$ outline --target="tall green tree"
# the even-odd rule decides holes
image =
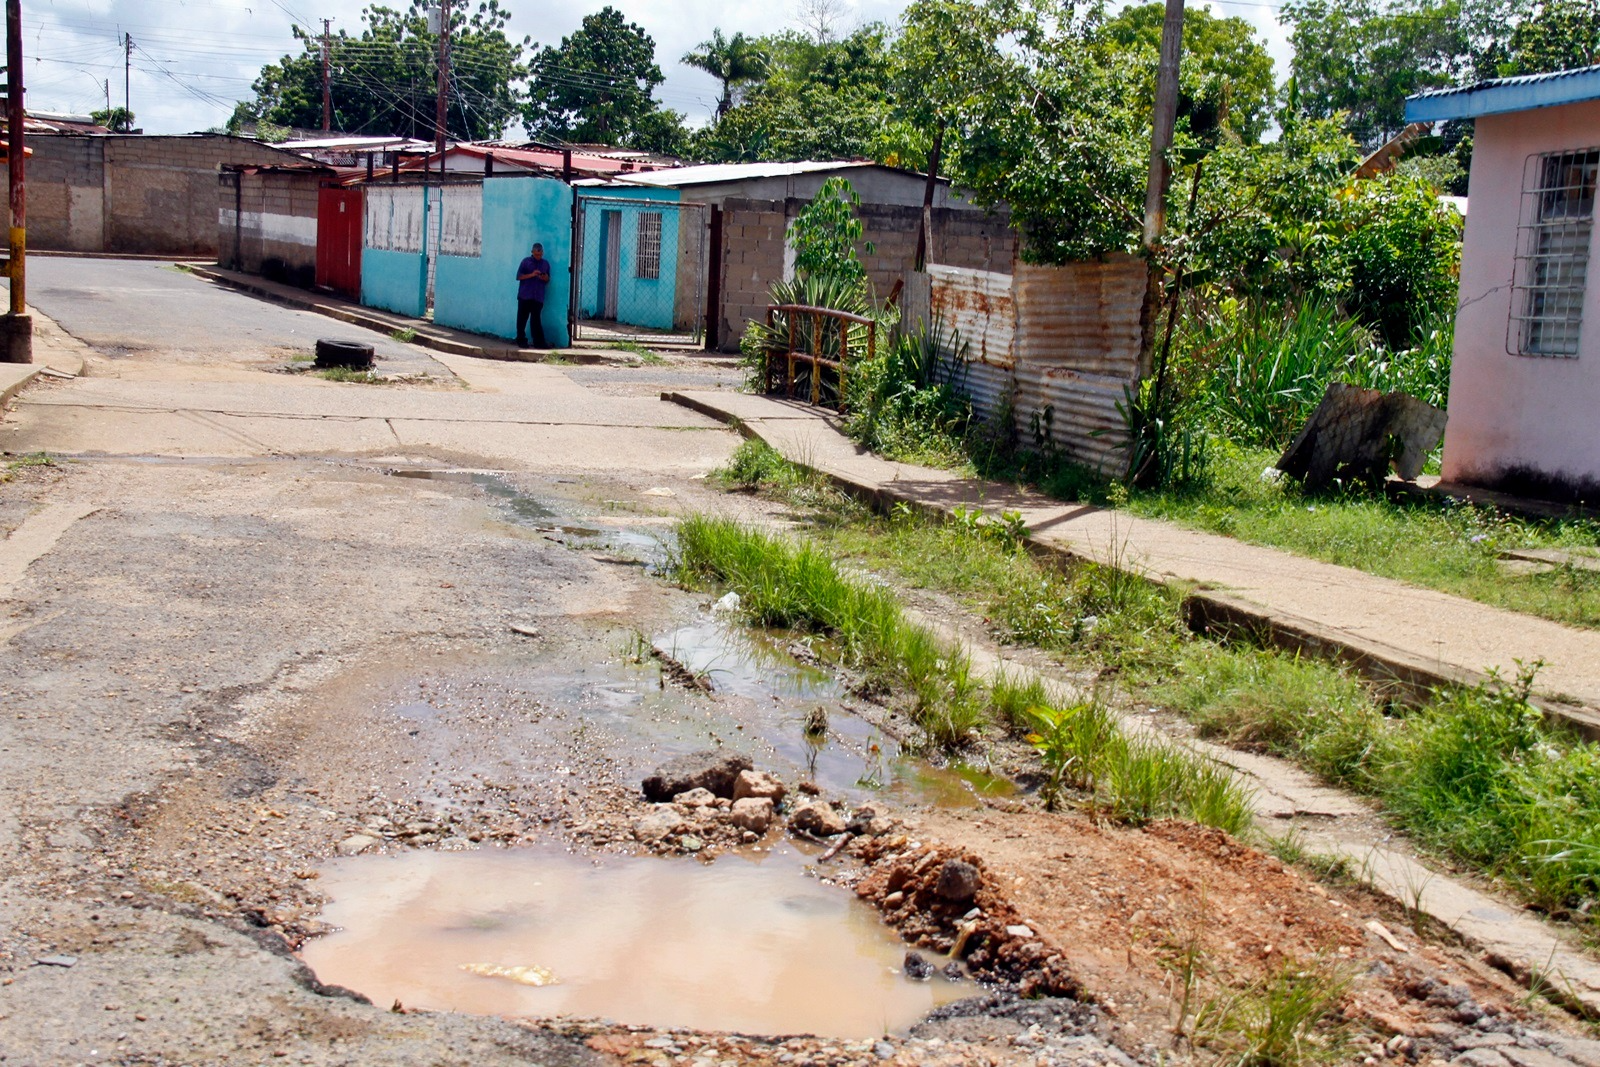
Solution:
[[[413,0],[405,11],[376,4],[363,11],[366,27],[356,36],[341,30],[330,42],[333,126],[343,132],[431,138],[436,115],[438,36],[429,32],[424,0]],[[452,90],[447,113],[448,133],[456,138],[483,139],[501,136],[518,111],[518,90],[527,73],[521,57],[528,39],[516,43],[504,34],[510,13],[495,0],[481,0],[476,10],[453,9],[451,19]],[[227,126],[233,131],[247,124],[266,123],[283,127],[318,128],[322,118],[322,38],[296,25],[292,30],[302,49],[264,67],[253,86],[254,99],[239,103]]]
[[[740,32],[728,37],[717,27],[710,38],[682,57],[683,63],[712,75],[722,83],[722,93],[716,108],[716,118],[720,120],[734,104],[735,92],[739,87],[762,78],[767,71],[767,57],[757,41]]]
[[[1346,128],[1363,146],[1374,148],[1404,127],[1404,98],[1422,90],[1449,86],[1473,75],[1472,43],[1460,0],[1400,0],[1386,5],[1376,0],[1287,0],[1281,17],[1290,27],[1293,48],[1291,106],[1311,118],[1345,114]]]
[[[708,161],[729,162],[848,158],[871,155],[890,116],[889,32],[885,26],[873,22],[844,37],[823,39],[792,31],[759,39],[757,44],[768,57],[766,77],[749,87],[717,123],[702,130],[695,140],[695,153]]]
[[[1201,7],[1190,7],[1184,15],[1182,64],[1185,107],[1191,112],[1207,107],[1217,113],[1216,121],[1247,141],[1258,141],[1272,124],[1276,102],[1273,62],[1258,34],[1247,20],[1236,17],[1217,17]],[[1164,5],[1156,1],[1125,8],[1097,30],[1099,39],[1119,49],[1141,51],[1158,58],[1164,17]],[[1153,77],[1145,89],[1153,107],[1155,85]]]
[[[676,116],[661,111],[651,96],[664,77],[655,59],[655,41],[640,25],[627,21],[620,11],[609,5],[583,19],[580,29],[562,40],[559,46],[545,46],[532,60],[530,92],[522,117],[532,135],[549,139],[635,146],[643,138],[658,142]]]

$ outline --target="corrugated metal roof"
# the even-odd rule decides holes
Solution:
[[[1405,117],[1408,122],[1430,122],[1473,118],[1600,99],[1600,65],[1570,70],[1481,81],[1472,85],[1427,91],[1410,97],[1406,101]]]
[[[712,164],[683,167],[637,175],[628,175],[625,181],[665,187],[719,183],[872,167],[922,177],[914,172],[890,167],[864,160],[845,161],[811,161],[768,163]]]

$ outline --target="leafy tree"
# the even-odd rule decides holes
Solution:
[[[1309,117],[1330,117],[1344,112],[1348,131],[1366,147],[1376,147],[1404,127],[1404,98],[1422,90],[1448,86],[1473,73],[1472,43],[1460,0],[1400,0],[1383,7],[1377,0],[1287,0],[1282,19],[1291,26],[1293,107]]]
[[[1600,56],[1600,2],[1591,0],[1553,0],[1538,6],[1516,25],[1510,36],[1506,60],[1499,65],[1497,73],[1503,76],[1551,72],[1592,65]]]
[[[1275,99],[1272,59],[1250,23],[1239,17],[1217,18],[1203,8],[1191,7],[1184,13],[1182,62],[1186,92],[1181,106],[1192,112],[1208,106],[1218,113],[1216,121],[1250,142],[1258,141],[1272,122]],[[1125,8],[1098,30],[1099,39],[1120,49],[1144,51],[1158,58],[1164,17],[1164,4],[1155,2]],[[1147,97],[1153,107],[1155,83],[1152,77],[1146,87]]]
[[[849,158],[870,155],[890,117],[888,30],[881,24],[868,24],[844,38],[823,41],[792,31],[759,39],[758,44],[768,58],[766,78],[749,86],[736,104],[695,139],[695,152],[702,158],[717,162]]]
[[[559,47],[545,46],[532,61],[530,95],[522,114],[529,131],[540,138],[631,145],[642,135],[658,141],[667,118],[659,113],[651,94],[664,78],[655,60],[655,42],[641,26],[627,21],[620,11],[609,5],[583,19],[580,29],[562,40]]]
[[[134,113],[124,107],[114,106],[107,109],[100,109],[91,112],[91,118],[94,123],[114,132],[125,133],[130,132],[134,129],[135,119]]]
[[[809,277],[831,277],[854,290],[866,285],[866,271],[857,252],[857,245],[862,242],[864,227],[857,213],[861,199],[847,179],[836,176],[826,180],[810,203],[800,211],[790,228],[789,237],[795,252],[794,267],[797,275]],[[873,250],[870,243],[864,246],[869,256]]]
[[[718,28],[713,30],[712,37],[684,56],[681,62],[710,74],[722,83],[723,91],[716,108],[716,118],[720,120],[734,104],[735,91],[742,85],[761,79],[766,74],[767,58],[757,41],[740,32],[729,38]]]
[[[436,113],[438,37],[428,31],[424,0],[413,0],[405,11],[376,4],[362,11],[367,24],[358,37],[342,31],[329,41],[334,127],[347,132],[432,137]],[[512,42],[504,32],[510,14],[495,0],[481,0],[476,12],[451,11],[452,90],[446,119],[449,133],[474,140],[499,137],[517,112],[517,86],[527,74],[521,56],[526,42]],[[239,103],[227,126],[232,130],[262,122],[284,127],[317,128],[322,122],[322,39],[297,25],[292,29],[303,50],[264,67],[253,85],[254,99]]]

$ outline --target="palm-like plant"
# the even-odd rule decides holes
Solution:
[[[728,38],[719,27],[713,30],[712,37],[682,57],[682,62],[710,74],[722,82],[723,92],[716,108],[716,116],[719,120],[733,105],[733,94],[737,86],[763,78],[767,73],[768,57],[757,41],[740,32]]]

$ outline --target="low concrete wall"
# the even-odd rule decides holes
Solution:
[[[269,279],[311,289],[315,282],[318,235],[318,196],[322,182],[334,172],[224,172],[219,183],[221,203],[217,213],[218,261],[233,270],[259,274]]]
[[[567,320],[570,289],[572,188],[557,179],[519,176],[486,179],[481,185],[482,213],[481,253],[476,256],[440,255],[436,267],[434,322],[508,340],[515,336],[517,267],[536,241],[542,244],[552,270],[541,320],[547,341],[558,348],[570,344]],[[463,195],[463,186],[447,186],[445,196]],[[368,304],[366,280],[363,276],[363,302]],[[370,261],[363,259],[364,272]]]
[[[304,164],[304,158],[251,140],[212,134],[174,136],[33,134],[26,141],[33,154],[27,162],[29,247],[50,250],[205,257],[218,254],[218,169],[224,165]],[[0,225],[9,226],[9,207],[0,203]]]
[[[421,254],[368,249],[363,250],[362,267],[361,304],[419,318],[425,313],[426,260]]]

